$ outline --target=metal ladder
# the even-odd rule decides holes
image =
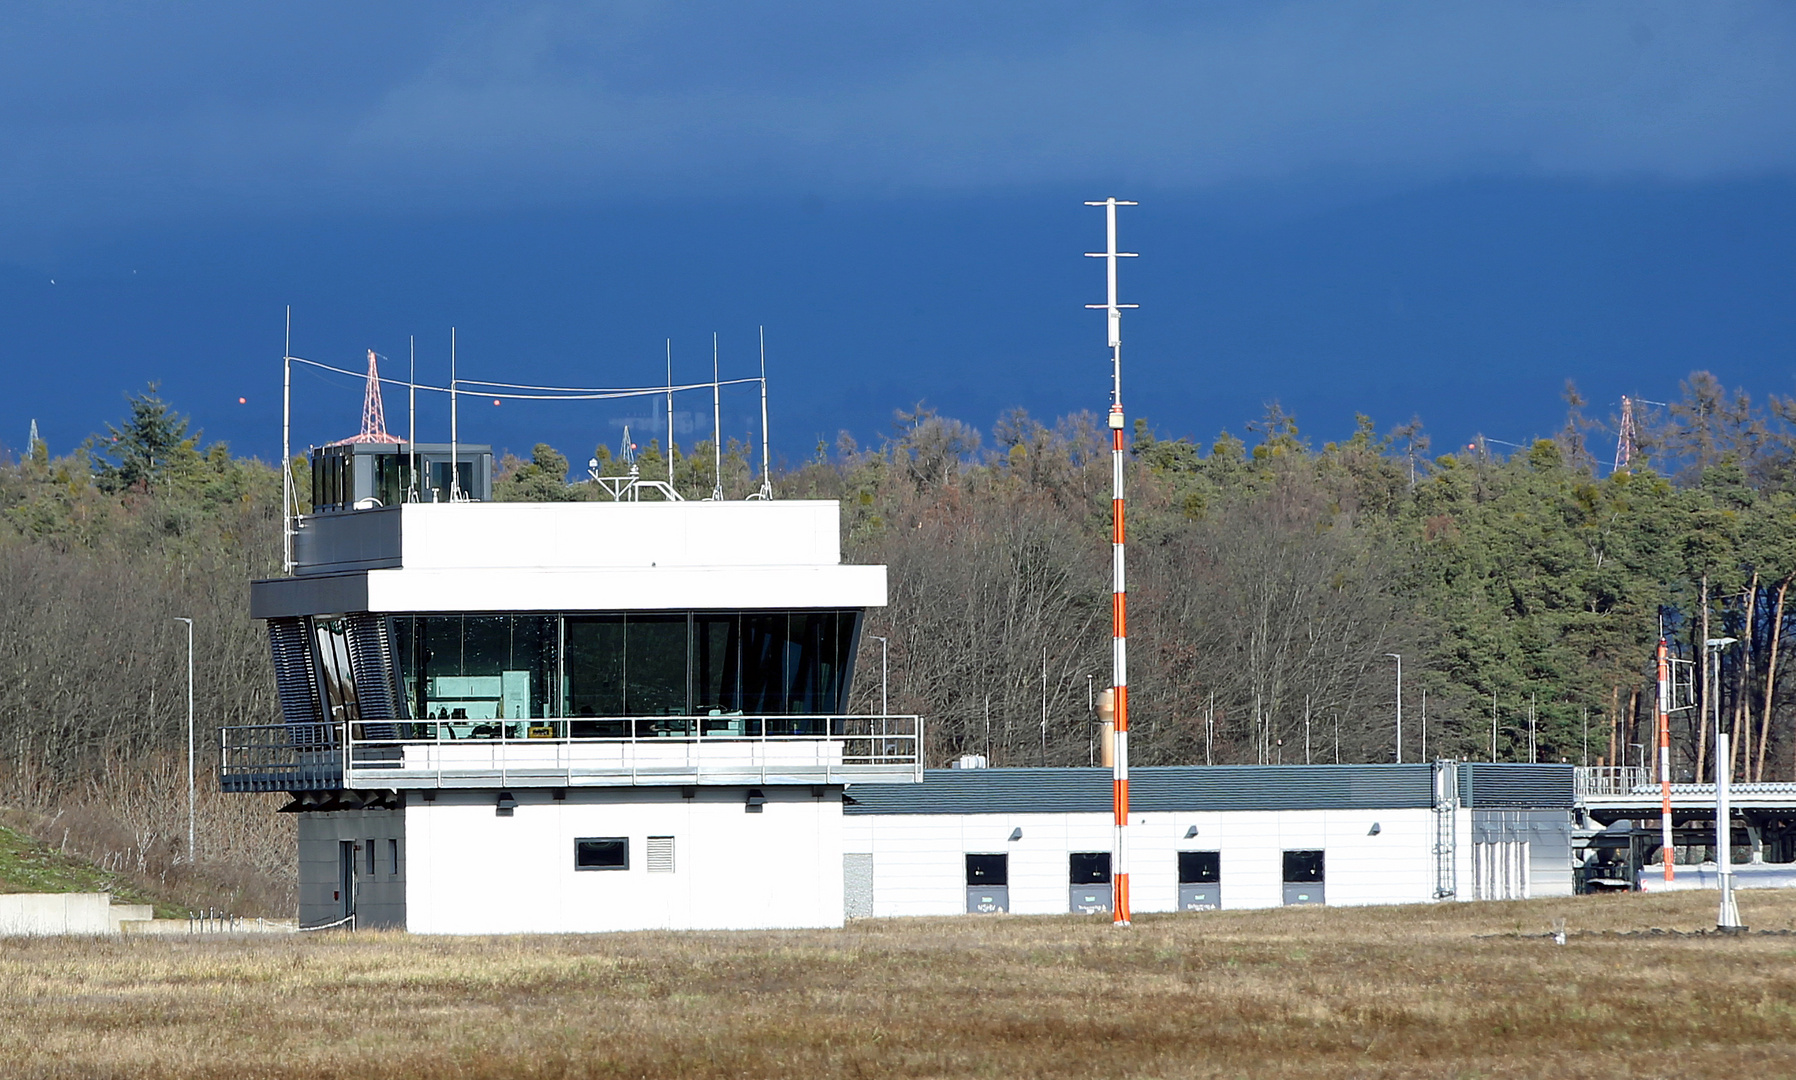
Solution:
[[[1433,851],[1435,867],[1434,897],[1438,899],[1456,899],[1456,814],[1459,804],[1458,763],[1453,761],[1437,761],[1434,765],[1434,838]]]

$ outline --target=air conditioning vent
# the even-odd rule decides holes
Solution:
[[[647,840],[647,867],[649,873],[673,873],[675,869],[674,854],[674,838],[670,836],[649,836]]]

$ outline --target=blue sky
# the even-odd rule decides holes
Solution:
[[[1389,427],[1419,414],[1441,449],[1477,432],[1517,441],[1558,427],[1564,379],[1575,378],[1600,416],[1625,392],[1663,400],[1697,367],[1762,396],[1796,389],[1796,8],[1780,3],[863,3],[639,3],[310,5],[290,12],[228,4],[17,3],[0,20],[0,442],[17,449],[33,417],[59,453],[122,412],[124,392],[153,380],[212,437],[265,457],[277,452],[282,310],[294,305],[294,352],[356,368],[371,347],[401,376],[415,334],[422,380],[446,378],[449,326],[457,326],[463,375],[530,382],[651,383],[662,379],[664,339],[672,337],[677,379],[706,375],[715,330],[726,375],[753,372],[757,326],[766,325],[776,453],[799,458],[843,428],[867,442],[917,400],[981,426],[1014,405],[1044,416],[1107,404],[1100,275],[1101,215],[1080,203],[1112,194],[1142,202],[1123,217],[1125,264],[1127,405],[1168,435],[1237,430],[1277,399],[1317,438],[1345,435],[1358,411]],[[648,407],[488,404],[464,413],[463,436],[521,450],[544,438],[579,459]],[[296,437],[302,444],[351,434],[360,408],[354,381],[305,375],[296,381]],[[755,402],[740,394],[726,405],[726,431],[747,433]],[[426,398],[420,431],[446,435],[443,408]],[[390,427],[403,426],[402,395],[389,394]]]

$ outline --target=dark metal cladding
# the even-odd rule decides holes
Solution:
[[[1405,765],[1227,766],[1134,767],[1130,771],[1130,805],[1137,812],[1424,808],[1433,806],[1433,767],[1427,764]],[[921,785],[867,785],[851,787],[845,814],[939,814],[1109,812],[1112,805],[1111,773],[1103,768],[987,768],[928,770]]]
[[[1574,767],[1567,765],[1545,764],[1467,762],[1460,765],[1460,799],[1466,806],[1482,809],[1571,809],[1575,804]]]

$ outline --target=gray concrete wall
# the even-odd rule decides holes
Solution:
[[[112,934],[116,931],[108,893],[60,893],[56,894],[0,894],[0,935]]]
[[[350,882],[357,927],[405,929],[407,924],[405,810],[364,809],[300,813],[298,834],[300,926],[311,927],[339,920],[345,911],[340,865],[342,842],[354,844],[355,868]],[[370,847],[373,857],[370,871]]]

